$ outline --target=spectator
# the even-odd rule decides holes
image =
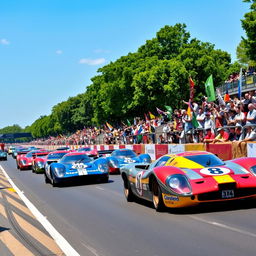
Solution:
[[[206,130],[210,128],[213,134],[214,130],[214,123],[212,119],[211,118],[211,114],[212,113],[208,112],[204,115],[206,116],[205,119],[204,127]]]
[[[205,118],[205,114],[203,113],[203,109],[200,107],[198,111],[198,116],[197,114],[196,118],[198,122],[199,126],[198,128],[202,128],[203,130],[204,126]]]
[[[218,131],[218,134],[213,141],[213,143],[220,142],[227,142],[229,138],[229,133],[225,131],[223,127],[222,128],[218,128],[217,133]]]
[[[235,131],[235,135],[234,140],[237,141],[241,141],[242,139],[242,126],[238,125],[237,127],[236,125]]]
[[[239,142],[239,143],[251,141],[256,141],[256,133],[253,129],[251,125],[247,125],[245,126],[246,128],[246,134],[244,139]]]
[[[242,126],[243,126],[245,118],[245,114],[241,111],[241,106],[238,105],[236,109],[236,113],[237,113],[235,117],[235,121],[237,125],[238,124]]]
[[[248,106],[248,110],[249,110],[246,117],[246,125],[255,124],[256,124],[256,111],[253,104],[251,102]]]
[[[211,143],[214,139],[215,137],[214,132],[213,134],[211,128],[207,128],[206,130],[206,134],[204,138],[204,143]]]

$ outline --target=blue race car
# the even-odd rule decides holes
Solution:
[[[119,149],[112,152],[111,156],[106,158],[108,162],[109,168],[109,172],[112,173],[120,173],[120,168],[128,164],[133,163],[151,163],[151,159],[150,155],[146,154],[142,154],[137,156],[135,152],[133,150],[129,149]]]
[[[7,152],[4,151],[0,149],[0,160],[7,160]]]
[[[87,178],[92,177],[99,178],[103,182],[107,183],[109,178],[109,174],[108,169],[109,169],[107,161],[103,158],[99,158],[95,160],[91,158],[84,153],[75,152],[71,152],[66,154],[56,163],[51,163],[49,167],[45,169],[45,182],[50,183],[54,186],[58,186],[61,182],[62,183],[66,181],[77,180],[81,180],[81,178]]]

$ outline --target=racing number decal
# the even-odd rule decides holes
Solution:
[[[144,171],[140,171],[142,172],[138,172],[136,176],[135,183],[136,190],[139,195],[142,196],[143,192],[142,183],[142,178]]]
[[[215,176],[216,175],[224,175],[230,173],[230,170],[226,168],[216,167],[213,167],[209,168],[205,168],[200,170],[200,171],[202,174]]]

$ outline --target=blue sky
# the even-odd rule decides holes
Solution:
[[[0,128],[9,125],[18,124],[23,127],[31,124],[42,115],[50,114],[52,107],[58,103],[85,91],[86,87],[91,83],[90,79],[97,74],[98,68],[127,54],[135,51],[149,39],[152,39],[163,26],[178,23],[185,23],[192,37],[215,44],[216,48],[230,52],[234,61],[236,48],[244,32],[241,27],[240,20],[249,9],[249,5],[238,0],[110,0],[8,0],[0,0],[0,95],[1,99]]]

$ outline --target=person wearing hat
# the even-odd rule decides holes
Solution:
[[[218,134],[214,140],[213,139],[213,143],[220,142],[227,142],[229,138],[229,133],[225,131],[223,127],[217,129]]]
[[[246,125],[244,126],[246,129],[246,135],[244,139],[239,142],[239,143],[252,141],[256,141],[256,133],[253,129],[251,125]]]
[[[207,128],[206,130],[206,134],[203,141],[205,143],[211,143],[213,141],[215,137],[214,132],[213,134],[211,128]]]

